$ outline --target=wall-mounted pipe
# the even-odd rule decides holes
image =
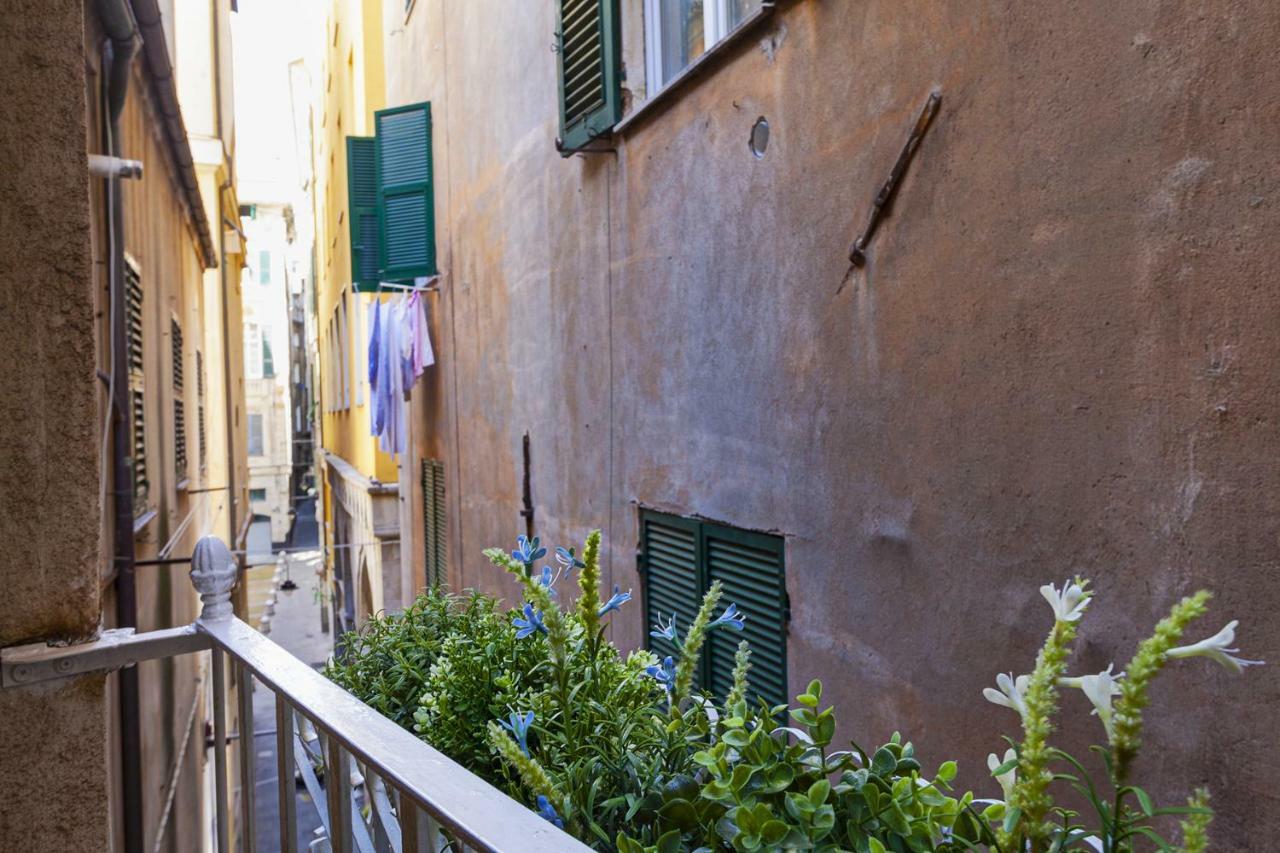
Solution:
[[[117,625],[122,628],[137,627],[134,530],[133,479],[128,460],[132,454],[127,345],[125,332],[124,253],[124,215],[119,173],[107,177],[106,215],[110,239],[108,268],[111,327],[111,393],[108,405],[112,426],[113,544]],[[140,35],[127,0],[97,0],[97,11],[108,39],[102,46],[105,109],[103,145],[109,157],[119,158],[121,153],[119,120],[126,101],[132,62],[139,46]],[[119,672],[120,753],[122,792],[122,826],[125,853],[143,853],[142,781],[139,688],[137,667],[128,667]]]

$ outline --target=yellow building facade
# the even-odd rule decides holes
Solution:
[[[377,0],[333,0],[329,8],[321,68],[313,82],[313,102],[315,182],[312,189],[316,228],[316,345],[319,366],[318,409],[321,451],[316,456],[321,496],[327,579],[336,635],[359,625],[372,613],[400,607],[412,590],[401,593],[398,492],[396,460],[380,450],[370,430],[370,391],[367,379],[367,347],[374,295],[354,292],[348,197],[347,136],[372,137],[374,113],[385,106],[382,3]]]

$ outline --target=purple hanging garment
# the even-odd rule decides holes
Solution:
[[[381,401],[377,391],[378,386],[379,360],[381,344],[380,311],[381,303],[380,294],[376,294],[374,301],[374,315],[370,330],[370,336],[368,344],[368,381],[370,389],[370,434],[375,436],[379,435],[384,417]]]

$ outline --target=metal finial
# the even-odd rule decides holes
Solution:
[[[230,618],[233,614],[230,594],[237,581],[237,563],[226,545],[217,537],[210,535],[201,538],[195,546],[190,575],[193,584],[200,595],[203,606],[200,621],[218,621]]]

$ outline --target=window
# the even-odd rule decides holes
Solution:
[[[447,582],[447,532],[445,494],[445,478],[442,461],[434,459],[423,459],[421,464],[423,520],[426,582],[429,587],[435,587]]]
[[[267,250],[261,250],[259,253],[258,278],[259,285],[267,285],[271,283],[271,253]]]
[[[560,0],[557,4],[558,27],[556,48],[560,115],[560,134],[557,145],[564,157],[585,147],[593,140],[608,133],[621,117],[620,19],[617,0]]]
[[[763,0],[645,0],[646,42],[646,77],[650,96],[658,91],[705,52],[728,35],[734,28],[763,7]]]
[[[250,379],[261,379],[263,375],[263,340],[262,331],[256,323],[247,323],[245,329],[245,376]]]
[[[263,415],[259,413],[249,413],[248,418],[248,454],[252,456],[264,456],[264,428]]]
[[[267,490],[264,488],[251,488],[249,491],[249,499],[253,502],[263,502],[267,500]]]
[[[275,374],[273,353],[270,342],[271,334],[270,326],[264,325],[261,328],[261,369],[263,378],[273,378]]]
[[[135,264],[126,259],[125,270],[125,308],[127,360],[129,375],[130,424],[132,453],[131,464],[132,469],[135,515],[146,510],[149,493],[149,482],[147,462],[145,386],[143,336],[143,293],[139,270]]]
[[[175,470],[178,480],[183,480],[187,471],[187,440],[185,419],[184,378],[184,346],[182,328],[176,319],[171,319],[171,342],[174,438],[175,448]]]
[[[722,699],[730,688],[735,651],[741,638],[749,640],[752,652],[748,691],[771,704],[781,704],[787,697],[786,638],[789,605],[785,589],[783,539],[777,537],[651,511],[642,511],[640,552],[647,627],[651,630],[674,615],[678,629],[688,630],[705,592],[716,579],[724,585],[720,609],[734,602],[747,616],[744,632],[715,631],[708,636],[696,682]],[[661,638],[652,638],[649,647],[660,656],[675,655],[675,647]]]

